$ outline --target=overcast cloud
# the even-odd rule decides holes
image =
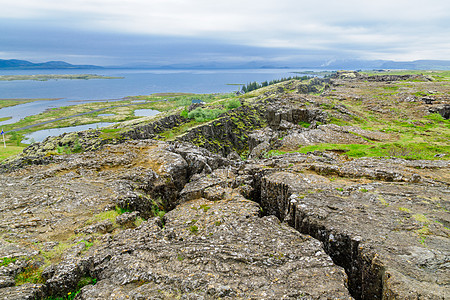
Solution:
[[[307,0],[250,1],[240,0],[75,0],[0,0],[0,58],[14,58],[36,60],[64,60],[74,63],[116,64],[120,62],[168,62],[245,60],[283,62],[313,60],[327,60],[351,58],[400,60],[437,59],[450,60],[450,1],[444,0],[379,0],[375,1],[359,0]]]

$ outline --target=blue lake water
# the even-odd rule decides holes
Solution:
[[[153,116],[159,113],[159,111],[150,109],[138,109],[134,111],[135,116]]]
[[[94,74],[108,76],[125,77],[121,79],[60,80],[36,81],[29,80],[23,81],[0,81],[0,99],[11,99],[26,98],[30,99],[45,98],[55,98],[60,100],[44,101],[38,101],[0,109],[0,117],[13,117],[8,120],[0,122],[1,125],[14,123],[27,116],[40,113],[50,108],[80,104],[89,101],[109,101],[120,100],[126,96],[149,95],[153,93],[179,92],[194,93],[225,93],[237,91],[239,87],[231,84],[244,84],[255,81],[259,82],[297,75],[292,73],[302,71],[295,69],[270,69],[218,70],[150,70],[128,69],[71,69],[69,70],[0,70],[0,75],[64,74]]]
[[[26,135],[22,141],[22,143],[29,144],[33,142],[39,142],[43,141],[46,137],[51,136],[57,136],[66,133],[85,130],[91,129],[95,129],[111,125],[114,123],[101,122],[99,123],[89,124],[69,127],[59,128],[47,129],[34,132]]]

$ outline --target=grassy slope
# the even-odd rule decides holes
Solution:
[[[306,153],[315,150],[335,150],[346,153],[349,157],[400,157],[408,159],[450,159],[450,120],[445,120],[438,114],[428,114],[420,98],[424,96],[430,96],[441,97],[449,94],[450,88],[450,71],[398,71],[382,73],[378,72],[372,73],[377,75],[388,74],[431,74],[435,81],[431,82],[413,82],[403,81],[388,83],[369,83],[359,84],[349,83],[348,86],[338,87],[327,97],[329,103],[321,107],[332,114],[335,105],[343,105],[358,117],[346,121],[339,119],[332,119],[331,123],[339,125],[350,125],[357,126],[363,129],[380,131],[392,134],[392,140],[383,142],[371,141],[369,145],[353,144],[348,145],[342,144],[324,144],[300,147],[291,151]],[[284,153],[279,151],[273,151],[268,155],[274,155]]]
[[[6,148],[4,148],[3,143],[3,141],[1,141],[0,146],[0,161],[8,157],[21,153],[23,149],[23,147],[19,146],[15,146],[9,145],[8,144]]]

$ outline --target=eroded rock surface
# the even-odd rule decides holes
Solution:
[[[404,161],[385,161],[355,160],[351,162],[343,162],[330,157],[305,157],[292,155],[283,159],[285,163],[291,163],[294,172],[278,171],[255,173],[255,180],[260,181],[255,195],[267,215],[275,215],[303,233],[308,234],[322,241],[327,252],[336,263],[346,268],[349,279],[349,284],[355,297],[366,299],[444,299],[450,292],[450,271],[448,264],[450,255],[448,222],[449,191],[448,178],[442,178],[440,174],[441,169],[449,170],[450,163],[443,163],[432,179],[425,177],[434,173],[433,171],[421,172],[408,166]],[[332,181],[319,173],[330,174],[326,169],[336,169],[337,181]],[[307,172],[314,164],[320,164],[322,168],[312,167],[320,174]],[[433,179],[446,180],[444,184]],[[342,171],[345,167],[349,172]]]
[[[305,92],[319,92],[326,81],[314,80],[313,84],[300,84],[290,81],[271,88],[240,108],[227,112],[214,121],[200,124],[176,138],[177,142],[163,142],[146,138],[160,138],[159,133],[187,123],[180,115],[168,116],[150,124],[127,128],[122,138],[99,139],[99,132],[68,135],[48,139],[27,149],[23,155],[2,165],[0,177],[0,279],[0,299],[43,299],[77,293],[76,299],[425,299],[447,299],[450,294],[450,213],[450,164],[448,160],[407,160],[393,157],[375,158],[351,158],[335,149],[331,151],[274,155],[271,150],[295,151],[299,146],[319,144],[357,144],[368,146],[397,139],[398,135],[393,129],[384,132],[346,124],[367,114],[392,114],[395,119],[399,113],[380,100],[388,90],[402,91],[391,98],[411,109],[414,116],[426,116],[435,105],[446,105],[447,87],[431,81],[425,76],[360,77],[359,73],[341,73],[331,80],[324,93],[327,97],[299,94]],[[433,94],[432,104],[425,103],[411,93],[407,85],[392,87],[389,83],[409,80],[444,91]],[[75,144],[74,138],[93,151],[69,155],[50,155],[61,143]],[[406,127],[416,126],[418,136],[436,135],[439,143],[446,144],[440,136],[422,120],[400,123]],[[365,94],[364,86],[379,88],[380,95]],[[357,109],[343,104],[349,99],[357,102]],[[337,106],[326,97],[343,100]],[[340,125],[329,123],[341,119]]]
[[[302,297],[306,299],[319,299],[323,297],[346,299],[350,299],[345,283],[346,276],[342,269],[336,266],[321,248],[320,242],[302,234],[279,221],[276,217],[270,216],[261,218],[259,205],[238,195],[230,195],[215,203],[201,198],[183,203],[164,216],[164,228],[159,227],[155,220],[149,220],[137,228],[106,239],[102,246],[96,249],[89,272],[99,280],[95,286],[89,286],[82,289],[80,299],[127,297],[138,299],[182,297],[192,299],[242,298],[247,299],[294,299]]]

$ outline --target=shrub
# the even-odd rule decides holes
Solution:
[[[181,117],[188,118],[188,112],[185,108],[180,114]]]
[[[204,109],[199,107],[192,111],[188,113],[188,118],[190,119],[194,119],[198,122],[203,122],[215,119],[216,118],[221,114],[225,111],[224,110],[218,109]]]
[[[228,109],[233,109],[241,106],[241,102],[240,101],[236,99],[231,99],[233,100],[228,101],[225,106]]]

